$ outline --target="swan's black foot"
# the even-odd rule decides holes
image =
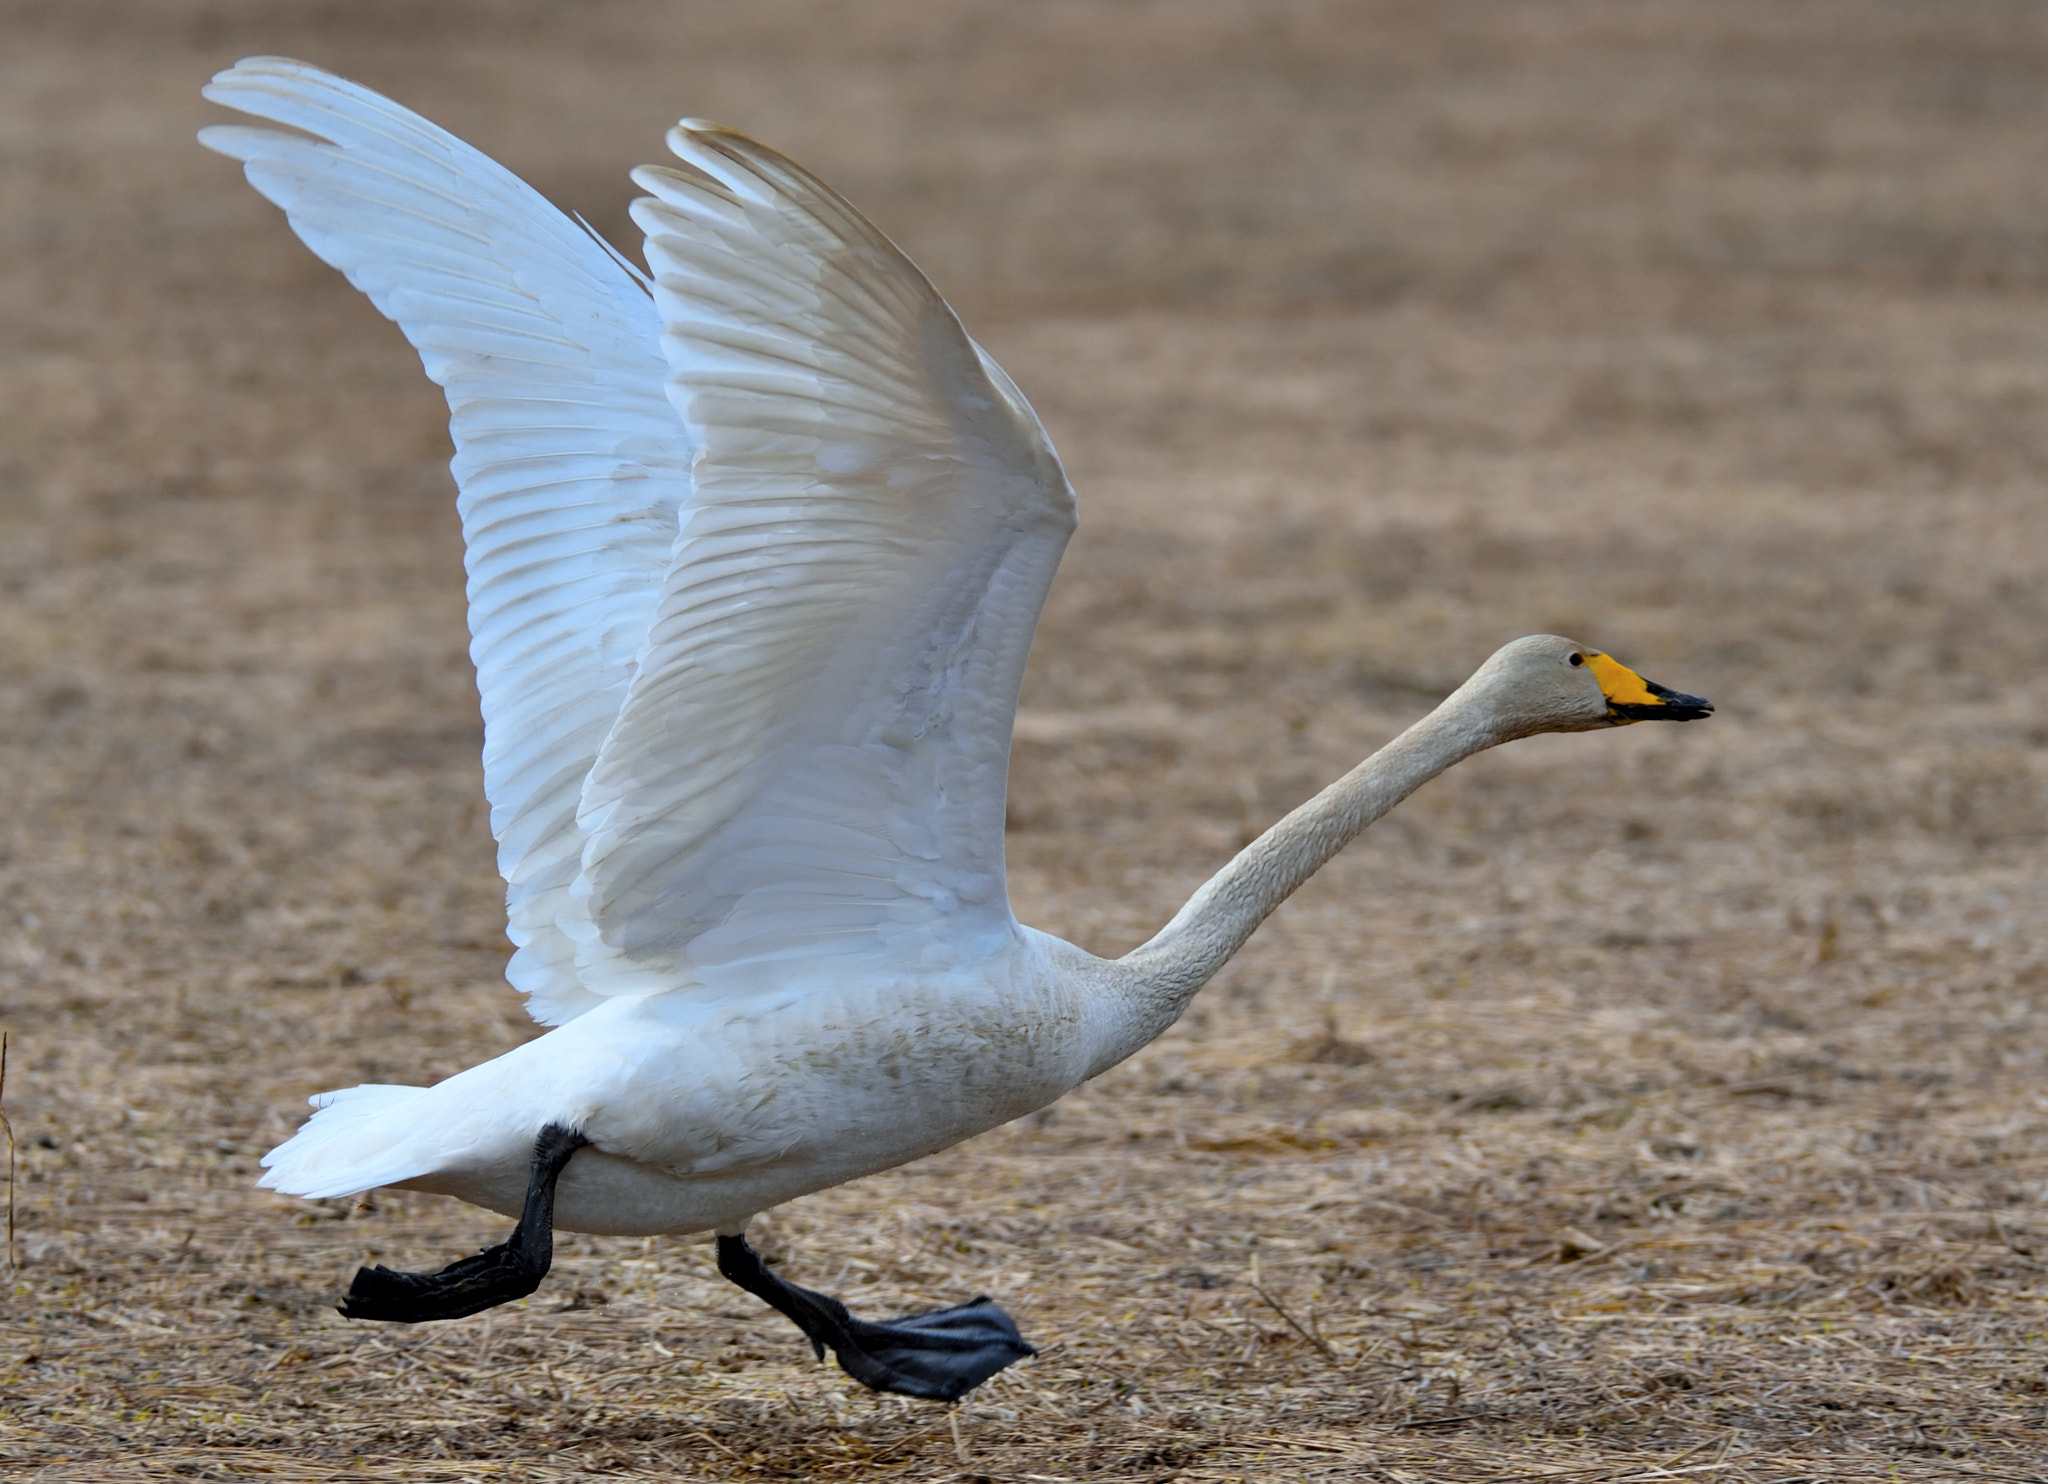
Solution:
[[[881,1323],[858,1320],[835,1298],[788,1283],[771,1272],[743,1236],[721,1236],[716,1240],[720,1273],[790,1318],[808,1336],[820,1360],[829,1346],[845,1372],[870,1389],[941,1401],[955,1401],[1014,1361],[1037,1353],[1021,1336],[1014,1322],[987,1296],[970,1303]]]
[[[460,1318],[534,1293],[549,1270],[552,1262],[553,1210],[556,1183],[574,1152],[590,1141],[556,1124],[545,1126],[536,1142],[523,1215],[506,1242],[430,1274],[403,1273],[382,1266],[359,1269],[339,1310],[343,1317],[409,1323]]]

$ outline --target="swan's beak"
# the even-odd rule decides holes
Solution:
[[[1713,704],[1701,697],[1676,692],[1642,677],[1605,654],[1588,652],[1586,661],[1607,700],[1609,719],[1617,725],[1646,720],[1686,721],[1705,718],[1713,713]]]

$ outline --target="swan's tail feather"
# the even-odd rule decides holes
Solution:
[[[417,1120],[406,1111],[429,1089],[411,1086],[372,1084],[318,1094],[309,1100],[316,1113],[291,1139],[267,1153],[261,1161],[267,1170],[259,1185],[309,1199],[345,1196],[426,1174],[428,1167],[416,1142]]]

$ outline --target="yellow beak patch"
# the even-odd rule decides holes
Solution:
[[[1701,697],[1679,693],[1647,680],[1604,653],[1583,650],[1585,664],[1599,684],[1608,705],[1610,719],[1617,724],[1645,720],[1697,720],[1713,714],[1713,705]]]
[[[1629,705],[1658,705],[1663,703],[1650,690],[1642,677],[1605,654],[1587,651],[1586,662],[1610,704]]]

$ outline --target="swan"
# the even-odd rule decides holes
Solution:
[[[838,195],[778,153],[720,125],[684,119],[666,137],[679,164],[634,170],[646,273],[483,154],[380,95],[305,63],[253,57],[215,76],[205,97],[267,124],[208,127],[200,141],[236,161],[302,240],[397,323],[449,400],[492,828],[507,889],[510,981],[547,1033],[430,1087],[369,1085],[318,1094],[304,1127],[265,1157],[264,1187],[313,1199],[390,1186],[446,1194],[517,1219],[508,1241],[430,1275],[360,1269],[340,1311],[400,1323],[455,1318],[534,1292],[549,1268],[555,1228],[610,1235],[714,1232],[720,1272],[782,1313],[867,1387],[951,1401],[1032,1349],[989,1299],[878,1323],[771,1273],[745,1239],[749,1219],[781,1202],[930,1154],[1051,1103],[1153,1041],[1288,894],[1375,819],[1459,760],[1520,737],[1707,716],[1710,703],[1648,682],[1602,651],[1553,635],[1507,643],[1441,705],[1237,854],[1148,943],[1111,961],[1016,921],[1005,890],[1004,803],[1012,722],[1028,646],[1076,512],[1063,467],[1026,400],[904,254]]]

